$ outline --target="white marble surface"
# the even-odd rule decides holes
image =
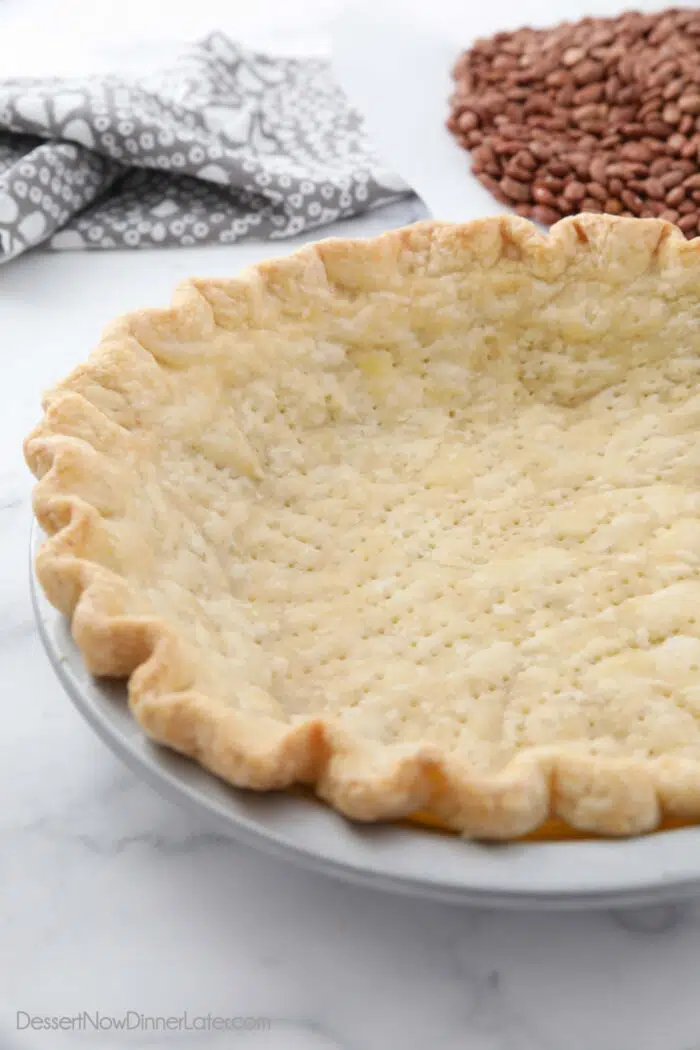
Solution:
[[[35,1047],[181,1047],[190,1050],[388,1050],[593,1050],[699,1050],[700,1004],[696,986],[700,951],[700,906],[667,907],[623,914],[535,915],[477,912],[362,891],[253,853],[215,835],[152,793],[121,766],[83,724],[55,682],[33,627],[27,583],[30,478],[21,458],[21,439],[37,418],[39,392],[84,356],[107,319],[124,310],[167,301],[177,280],[193,273],[225,274],[272,251],[268,245],[155,253],[33,254],[0,270],[0,329],[5,370],[0,396],[0,800],[0,1005],[10,1021],[0,1047]],[[110,1019],[130,1011],[155,1016],[175,1016],[188,1014],[267,1018],[265,1030],[216,1034],[13,1033],[15,1013],[66,1016],[89,1010]],[[291,7],[280,1],[256,6],[257,29],[289,27],[322,32],[335,3],[316,0]],[[369,233],[416,218],[418,206],[409,203],[343,226],[343,232]],[[22,22],[19,0],[0,0],[0,52],[19,54],[3,29],[3,13],[14,31]],[[151,32],[158,23],[151,3],[146,24]],[[117,5],[104,4],[105,17],[116,19]],[[29,13],[48,9],[32,0]],[[77,17],[81,4],[63,5]]]

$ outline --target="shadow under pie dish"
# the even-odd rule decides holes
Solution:
[[[639,834],[669,822],[700,820],[700,396],[700,245],[659,221],[581,215],[542,235],[526,220],[507,217],[454,225],[426,222],[367,241],[329,240],[255,267],[232,280],[192,280],[179,288],[172,309],[137,312],[112,324],[89,359],[46,396],[44,418],[24,447],[36,477],[34,511],[48,537],[37,558],[37,575],[50,601],[67,616],[88,668],[96,675],[127,677],[130,708],[147,733],[236,785],[263,791],[304,785],[356,820],[394,820],[420,813],[457,832],[489,838],[517,838],[558,819],[571,828],[604,835]]]

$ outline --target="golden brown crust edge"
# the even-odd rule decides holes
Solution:
[[[315,717],[294,725],[236,710],[193,689],[192,657],[186,641],[162,618],[133,614],[134,599],[125,580],[112,570],[101,511],[79,493],[80,464],[96,455],[91,429],[119,430],[105,415],[97,421],[71,390],[69,378],[46,397],[44,419],[24,443],[25,459],[38,480],[34,493],[35,516],[48,535],[35,561],[39,580],[53,606],[71,618],[74,638],[93,674],[128,678],[129,706],[145,731],[155,740],[178,750],[234,785],[266,791],[306,783],[341,813],[362,821],[392,820],[427,810],[450,828],[466,835],[498,839],[516,838],[535,830],[549,818],[559,818],[571,827],[602,835],[632,835],[656,830],[664,818],[700,821],[700,763],[667,757],[642,761],[573,756],[558,748],[540,748],[521,753],[499,774],[483,775],[457,764],[432,746],[380,745],[348,736],[329,720]],[[669,224],[656,220],[620,220],[602,216],[584,216],[559,222],[546,237],[527,221],[511,217],[478,220],[458,226],[428,221],[366,241],[327,240],[249,269],[237,283],[240,309],[251,323],[265,312],[266,296],[274,296],[285,283],[322,279],[345,295],[362,292],[363,272],[370,287],[390,284],[404,268],[439,265],[451,252],[460,264],[494,265],[502,255],[521,258],[537,277],[556,279],[580,253],[590,253],[593,266],[605,266],[610,279],[621,281],[651,267],[672,268],[686,287],[700,276],[700,241],[688,242]],[[197,280],[181,286],[171,310],[138,312],[113,324],[80,372],[103,372],[113,348],[126,341],[155,356],[174,353],[214,325],[211,306],[200,290],[218,285]],[[163,342],[156,351],[148,336],[156,327]],[[368,267],[347,266],[348,259],[364,258]]]

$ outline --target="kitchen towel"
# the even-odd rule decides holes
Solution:
[[[221,34],[213,34],[194,46],[170,67],[144,76],[108,75],[90,77],[0,80],[0,263],[40,243],[52,249],[141,248],[235,242],[248,237],[284,238],[398,199],[410,192],[406,184],[382,165],[364,134],[361,119],[334,80],[329,62],[322,58],[275,57],[247,50]]]

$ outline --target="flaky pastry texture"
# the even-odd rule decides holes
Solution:
[[[128,678],[129,704],[144,731],[235,785],[264,791],[306,784],[344,814],[363,821],[392,820],[423,810],[464,835],[507,839],[530,833],[551,816],[594,834],[627,835],[652,831],[663,819],[700,820],[700,248],[663,221],[583,216],[558,223],[546,236],[515,216],[460,224],[422,223],[369,240],[328,240],[252,268],[232,280],[192,280],[178,288],[172,309],[137,312],[112,324],[89,359],[45,397],[43,420],[25,443],[26,460],[37,478],[34,512],[48,536],[37,558],[37,575],[50,601],[72,620],[73,634],[91,673]]]

